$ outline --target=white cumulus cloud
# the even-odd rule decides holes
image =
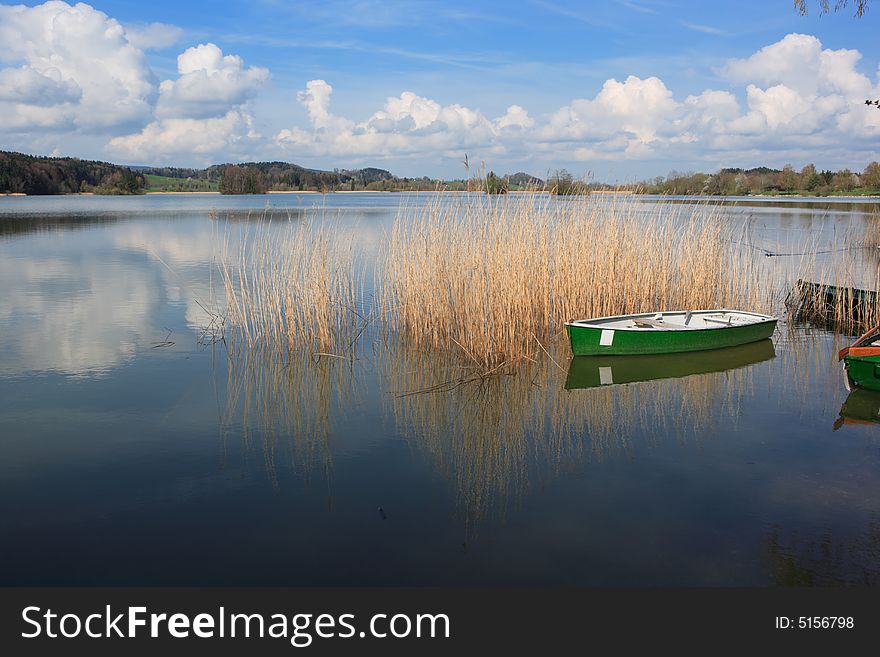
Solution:
[[[834,93],[849,93],[862,94],[871,88],[870,80],[854,68],[861,58],[859,51],[844,49],[837,50],[823,49],[818,37],[802,34],[789,34],[780,41],[762,48],[748,58],[730,60],[719,72],[734,83],[751,83],[767,87],[780,84],[795,90],[804,97]]]
[[[145,58],[145,50],[169,48],[183,37],[182,29],[165,23],[126,25],[85,3],[74,4],[53,0],[34,7],[0,5],[0,116],[0,134],[8,134],[14,148],[28,141],[44,141],[47,134],[104,134],[109,154],[140,162],[153,159],[169,160],[176,156],[230,157],[242,150],[244,144],[258,139],[247,106],[269,78],[266,68],[245,65],[240,56],[224,54],[216,44],[206,43],[185,50],[178,57],[178,78],[159,83]]]
[[[211,42],[187,49],[178,58],[179,77],[175,80],[166,80],[161,83],[159,100],[156,112],[159,117],[190,118],[204,118],[224,115],[230,107],[244,104],[257,94],[269,77],[269,70],[254,66],[246,68],[241,58],[235,55],[223,55],[221,49]]]
[[[850,49],[826,50],[815,36],[791,34],[744,59],[732,59],[718,72],[732,84],[732,89],[711,89],[679,99],[660,77],[608,79],[594,96],[576,98],[546,116],[532,117],[522,105],[510,105],[504,115],[491,119],[478,109],[456,103],[445,105],[409,91],[387,99],[384,106],[362,121],[331,112],[332,87],[324,80],[311,80],[297,98],[307,111],[310,125],[285,128],[276,134],[274,141],[295,156],[381,158],[421,156],[460,157],[464,150],[477,157],[498,156],[522,159],[536,158],[561,162],[573,160],[624,160],[693,161],[702,159],[733,164],[765,164],[803,157],[805,152],[822,153],[829,158],[828,166],[848,157],[848,164],[875,158],[880,136],[880,111],[864,104],[865,99],[880,97],[880,86],[859,70],[861,53]]]
[[[495,126],[498,130],[511,129],[516,129],[523,130],[532,128],[535,124],[534,120],[525,109],[518,105],[512,105],[507,108],[506,113],[502,116],[495,120]]]
[[[440,154],[451,155],[463,147],[476,145],[491,146],[501,128],[477,110],[458,104],[444,105],[409,91],[387,99],[385,105],[365,120],[360,122],[333,114],[330,109],[332,87],[323,80],[311,80],[297,96],[298,100],[307,110],[310,122],[309,130],[298,127],[281,130],[275,135],[275,143],[292,152],[320,155],[392,157]],[[507,113],[506,126],[515,120],[528,123],[528,115],[521,107]]]
[[[106,147],[110,152],[135,162],[174,162],[175,157],[190,157],[194,154],[207,164],[213,156],[228,159],[238,159],[248,151],[250,142],[259,138],[259,134],[253,129],[253,119],[248,113],[234,108],[222,116],[203,119],[183,118],[167,118],[152,122],[138,133],[113,138]]]
[[[161,82],[159,100],[156,107],[156,118],[139,132],[113,138],[106,147],[109,152],[131,160],[156,162],[171,161],[176,157],[197,155],[207,163],[212,156],[224,159],[236,159],[248,151],[248,145],[261,137],[253,128],[253,119],[246,106],[268,80],[268,69],[257,67],[246,67],[240,57],[233,55],[223,55],[222,50],[211,42],[186,49],[178,58],[178,79]]]
[[[82,95],[82,90],[75,80],[63,78],[58,68],[47,68],[42,73],[26,65],[19,68],[12,68],[0,69],[0,101],[30,105],[51,106],[78,101]]]
[[[548,122],[539,132],[539,138],[551,142],[592,142],[625,139],[628,147],[644,149],[658,138],[658,133],[669,133],[672,129],[672,121],[681,110],[680,104],[675,101],[671,92],[659,78],[653,77],[642,79],[630,75],[623,83],[613,79],[607,81],[594,99],[578,99],[554,113]]]
[[[116,20],[85,4],[70,5],[64,2],[53,1],[34,7],[0,5],[0,61],[14,66],[0,70],[0,115],[4,116],[3,131],[24,131],[30,128],[44,128],[100,130],[143,121],[151,115],[155,92],[155,80],[142,51],[128,40],[125,28]]]

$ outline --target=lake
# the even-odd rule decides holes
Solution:
[[[275,194],[263,196],[157,195],[138,197],[0,197],[0,552],[2,585],[213,585],[860,586],[880,583],[880,394],[847,390],[836,352],[850,339],[781,319],[772,343],[635,363],[572,361],[564,349],[509,376],[451,386],[444,358],[383,337],[375,326],[364,332],[355,360],[305,357],[280,364],[265,354],[229,349],[214,320],[223,309],[217,263],[222,243],[247,238],[250,225],[267,212],[276,225],[303,219],[328,222],[351,234],[369,273],[402,203],[415,209],[431,195],[353,194]],[[747,198],[712,207],[743,225],[743,236],[757,249],[783,253],[822,247],[874,220],[871,201]],[[657,200],[639,199],[648,210]],[[691,199],[670,199],[687,208]]]

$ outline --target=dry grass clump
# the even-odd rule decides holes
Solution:
[[[543,348],[542,341],[560,332],[566,320],[637,312],[741,306],[752,310],[767,309],[771,302],[770,279],[760,258],[738,246],[733,227],[710,209],[701,208],[688,214],[679,206],[658,204],[647,207],[625,198],[561,199],[529,194],[503,197],[469,196],[457,200],[439,196],[413,216],[402,208],[383,256],[380,307],[386,324],[427,346],[462,349],[473,362],[488,371],[535,357]]]
[[[231,252],[228,233],[221,268],[226,293],[229,323],[247,346],[265,345],[292,350],[298,349],[321,355],[349,355],[358,334],[367,320],[358,309],[361,290],[351,239],[335,226],[307,221],[283,223],[261,221],[247,225],[237,250]]]

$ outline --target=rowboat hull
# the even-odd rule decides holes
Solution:
[[[857,357],[853,356],[848,356],[844,359],[846,371],[852,385],[869,390],[880,391],[880,357],[876,356]]]
[[[863,388],[869,390],[880,390],[880,325],[869,330],[851,345],[841,350],[838,355],[839,359],[843,361],[849,383],[851,387]]]
[[[748,323],[714,326],[703,328],[680,327],[667,329],[657,325],[652,328],[634,328],[622,326],[629,320],[636,321],[640,318],[649,321],[653,314],[631,315],[567,323],[566,328],[574,356],[622,355],[641,355],[688,352],[731,347],[755,342],[769,338],[775,330],[777,318],[764,315],[734,311],[719,310],[715,311],[695,311],[694,315],[708,315],[712,313],[731,313],[750,318]],[[661,313],[665,317],[684,317],[683,313]]]
[[[684,354],[655,354],[640,356],[609,356],[575,357],[571,359],[565,385],[566,389],[580,389],[623,384],[630,384],[663,379],[681,378],[693,375],[734,370],[774,358],[775,352],[771,339],[719,350],[701,351]]]

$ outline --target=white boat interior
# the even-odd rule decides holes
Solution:
[[[664,330],[686,330],[720,328],[746,325],[777,319],[772,316],[749,312],[724,309],[679,311],[637,314],[571,321],[568,325],[595,328],[622,330],[643,330],[647,331]]]

